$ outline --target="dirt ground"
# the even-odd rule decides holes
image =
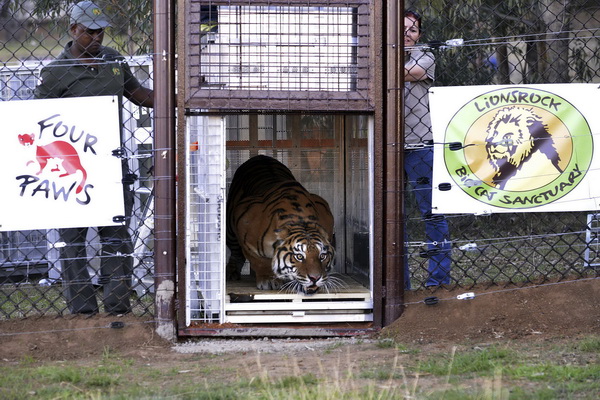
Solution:
[[[70,316],[55,318],[33,318],[18,320],[0,321],[0,363],[13,363],[28,359],[51,362],[58,361],[96,362],[106,351],[141,362],[173,366],[192,357],[197,362],[211,363],[211,356],[203,357],[201,353],[228,353],[219,362],[234,368],[256,362],[256,355],[260,353],[262,369],[277,370],[282,362],[281,353],[292,354],[298,362],[295,368],[314,368],[313,360],[340,363],[340,357],[345,358],[345,363],[381,362],[394,356],[390,349],[375,345],[383,338],[390,338],[408,347],[414,346],[444,348],[459,345],[483,343],[548,340],[567,341],[575,337],[600,334],[600,279],[590,279],[514,290],[495,288],[480,291],[474,290],[475,297],[469,300],[460,300],[455,297],[466,291],[411,292],[406,299],[406,309],[399,319],[376,334],[362,338],[269,339],[265,338],[237,339],[199,338],[194,340],[186,339],[176,343],[165,341],[156,335],[152,321],[131,316],[111,317],[102,314],[89,318]],[[423,304],[424,297],[437,296],[440,301],[434,305]],[[334,349],[345,348],[343,357],[326,356]]]

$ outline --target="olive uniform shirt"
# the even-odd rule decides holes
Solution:
[[[126,89],[131,92],[142,86],[132,73],[128,65],[120,53],[109,47],[102,47],[97,57],[103,61],[91,64],[81,63],[72,56],[70,49],[73,42],[69,42],[57,58],[42,69],[40,77],[42,82],[36,88],[34,94],[37,99],[52,98],[77,97],[111,95],[118,95],[121,101]]]
[[[405,68],[409,70],[417,64],[426,71],[427,79],[414,82],[406,81],[404,94],[405,98],[405,143],[410,144],[419,144],[433,139],[429,111],[428,91],[435,77],[435,59],[432,53],[424,51],[421,49],[414,49],[407,54],[405,62]]]
[[[103,46],[96,58],[103,60],[96,63],[90,64],[81,63],[74,58],[70,50],[72,42],[69,42],[59,56],[53,61],[43,68],[40,75],[41,83],[35,88],[34,95],[36,99],[115,95],[119,96],[119,105],[123,104],[123,97],[126,87],[129,93],[142,86],[132,73],[123,56],[117,51],[111,48]],[[125,157],[122,161],[123,175],[128,180],[131,172]],[[126,190],[126,209],[133,203],[129,198],[130,194]],[[124,179],[124,183],[128,185],[133,182]],[[124,134],[121,129],[120,136]],[[122,118],[121,112],[118,119]],[[127,209],[128,215],[132,214]]]

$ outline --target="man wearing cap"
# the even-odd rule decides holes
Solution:
[[[102,45],[104,30],[110,24],[105,14],[97,5],[90,1],[83,1],[74,5],[70,13],[70,32],[72,39],[57,58],[41,70],[41,83],[35,88],[35,97],[39,99],[111,95],[124,96],[138,106],[153,107],[153,91],[142,86],[132,73],[129,67],[120,53],[113,49]],[[109,226],[97,228],[102,248],[99,283],[103,285],[103,300],[105,311],[110,314],[122,314],[130,312],[131,277],[133,266],[131,255],[133,247],[127,226]],[[70,313],[93,315],[99,312],[95,292],[87,267],[86,243],[87,227],[60,229],[61,240],[67,244],[60,251],[64,291]],[[126,215],[130,215],[133,207],[133,194],[129,186],[132,182],[124,182],[124,190]],[[123,161],[124,176],[128,172],[127,161]]]
[[[83,1],[73,6],[70,16],[70,31],[73,41],[69,42],[57,59],[44,68],[41,73],[41,84],[35,89],[35,98],[52,98],[109,95],[123,95],[135,104],[147,107],[153,107],[153,90],[143,87],[131,72],[120,53],[113,49],[102,45],[104,30],[110,23],[102,10],[91,1]]]

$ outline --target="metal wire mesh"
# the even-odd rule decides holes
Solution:
[[[472,85],[594,82],[598,77],[597,34],[600,22],[597,5],[589,2],[520,1],[514,2],[448,3],[442,8],[436,2],[406,1],[406,8],[417,11],[422,17],[422,36],[420,42],[435,58],[435,79],[432,86],[465,86]],[[580,212],[535,213],[512,213],[487,215],[457,214],[446,215],[452,246],[450,255],[452,260],[449,287],[471,288],[476,285],[524,285],[530,282],[542,282],[574,278],[597,277],[599,273],[596,262],[598,244],[596,210]],[[406,191],[409,240],[410,269],[413,289],[426,286],[429,275],[428,241],[420,213],[416,206],[414,188],[408,186]],[[433,151],[443,151],[443,145],[436,144]]]
[[[225,168],[224,153],[223,120],[219,117],[203,117],[195,116],[188,119],[188,138],[186,159],[189,188],[186,201],[188,218],[186,231],[190,233],[186,239],[186,280],[189,286],[186,308],[186,321],[218,322],[223,310],[224,276],[225,252],[223,212],[225,203],[224,178],[222,172]]]
[[[148,88],[152,87],[151,26],[151,2],[138,1],[125,4],[99,0],[88,14],[106,16],[111,26],[99,31],[82,20],[74,21],[87,27],[89,31],[75,31],[70,19],[72,3],[68,2],[39,2],[9,1],[0,3],[0,100],[5,103],[24,99],[23,113],[35,104],[36,98],[91,96],[113,94],[124,97],[120,109],[123,175],[114,179],[123,180],[125,198],[132,210],[121,225],[110,227],[93,227],[78,230],[49,228],[33,230],[0,232],[0,318],[27,317],[41,315],[106,312],[142,315],[153,313],[153,191],[153,133],[150,108],[138,106],[144,99],[129,101],[130,94],[104,85],[100,78],[81,83],[86,73],[107,71],[114,75],[131,74],[130,80]],[[92,37],[103,33],[103,44],[116,50],[103,50],[92,59],[86,59],[90,54],[79,56],[69,51],[78,40],[77,35]],[[61,53],[70,55],[60,66],[51,68]],[[89,109],[89,120],[106,117]],[[43,70],[47,86],[43,92],[35,89],[42,83]],[[56,169],[68,162],[66,156],[58,159]],[[71,71],[85,71],[79,77]],[[27,221],[27,212],[15,210],[22,213]]]
[[[372,21],[369,11],[376,1],[325,0],[320,2],[268,1],[257,3],[225,1],[186,2],[188,24],[177,33],[188,35],[190,48],[186,49],[185,88],[182,93],[191,107],[205,110],[235,112],[242,110],[295,110],[298,117],[316,110],[337,119],[343,111],[358,112],[357,120],[366,120],[373,109],[372,92],[375,76],[371,48],[380,21]],[[487,2],[444,2],[406,1],[406,7],[417,10],[423,17],[423,36],[420,41],[435,58],[435,86],[595,82],[599,79],[598,36],[600,17],[596,3],[584,0]],[[469,288],[475,285],[504,285],[598,276],[598,214],[593,210],[586,212],[536,213],[509,213],[489,215],[455,214],[446,216],[449,232],[451,266],[449,287]],[[2,102],[32,99],[43,67],[56,59],[70,39],[67,2],[58,3],[13,1],[0,3],[0,93]],[[57,229],[0,232],[0,315],[5,318],[69,312],[64,295],[63,260],[60,253],[65,243]],[[127,150],[126,164],[137,179],[130,185],[134,195],[132,215],[127,224],[133,250],[125,257],[133,260],[131,279],[132,309],[139,315],[153,312],[153,197],[151,113],[125,100],[122,107],[123,145]],[[152,87],[151,30],[151,1],[134,1],[126,4],[97,0],[111,18],[112,26],[105,31],[104,44],[117,49],[143,86]],[[414,187],[406,187],[407,245],[412,288],[425,287],[430,274],[429,260],[436,250],[430,248],[420,211],[416,208]],[[346,241],[356,244],[347,254],[359,274],[365,269],[368,229],[364,222],[366,187],[371,183],[364,162],[342,166],[356,172],[356,182],[345,182],[345,194],[351,189],[361,200],[352,206],[359,217],[345,221]],[[326,164],[320,171],[339,172],[327,138],[288,147],[296,160]],[[86,259],[94,294],[101,302],[102,294],[97,292],[102,251],[97,229],[88,230],[85,240]],[[368,159],[365,135],[357,134],[347,144],[346,158]],[[318,191],[328,192],[332,187],[309,178],[315,169],[298,163],[296,171]],[[345,126],[355,125],[353,132],[366,132],[363,122],[344,121]],[[201,317],[203,299],[197,299],[196,316]],[[279,151],[272,145],[252,150]],[[235,145],[235,139],[228,137],[229,145]]]
[[[191,1],[186,3],[187,25],[190,36],[186,59],[186,103],[193,107],[229,110],[236,109],[263,109],[276,110],[287,109],[306,110],[331,109],[352,110],[371,109],[369,80],[372,73],[369,62],[368,2],[329,0],[315,4],[299,1],[272,1],[252,4],[236,1]],[[261,100],[268,97],[268,103]]]
[[[353,254],[353,249],[368,245],[369,206],[368,197],[367,117],[359,116],[255,114],[217,116],[201,115],[188,115],[189,145],[185,152],[188,181],[186,246],[187,312],[186,324],[229,322],[228,306],[232,307],[224,295],[241,286],[236,282],[226,282],[222,266],[226,263],[224,206],[227,190],[238,167],[250,157],[260,154],[275,157],[283,162],[311,193],[319,193],[328,203],[333,213],[339,217],[336,221],[336,231],[341,233],[336,237],[336,258],[332,274],[352,276],[364,282],[370,280],[368,254]],[[343,127],[348,127],[351,133],[347,145],[353,157],[345,158],[346,147],[338,145]],[[262,314],[270,323],[278,319],[267,312],[274,310],[268,309],[249,314],[255,319]],[[352,186],[360,195],[347,200],[342,194],[345,186]],[[245,278],[252,274],[247,262],[242,271]],[[257,230],[262,221],[256,221]]]

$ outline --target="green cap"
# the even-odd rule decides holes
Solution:
[[[97,5],[90,1],[81,1],[73,6],[70,14],[71,24],[80,24],[89,29],[102,29],[111,25],[104,12]]]

